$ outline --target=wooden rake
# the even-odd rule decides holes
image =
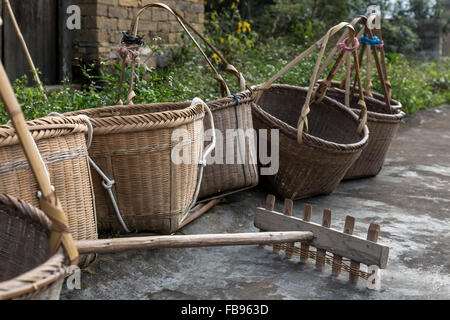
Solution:
[[[361,270],[359,265],[375,266],[381,269],[386,268],[389,252],[389,247],[377,243],[380,230],[380,226],[374,223],[370,224],[366,239],[353,235],[355,223],[355,218],[351,216],[346,217],[343,233],[331,228],[331,210],[327,209],[323,210],[322,225],[311,222],[312,206],[308,204],[304,204],[303,219],[292,217],[293,202],[289,199],[285,200],[283,213],[274,211],[275,199],[274,195],[268,195],[265,208],[258,207],[254,220],[254,225],[261,230],[268,231],[309,231],[314,235],[313,239],[301,242],[300,248],[293,243],[277,244],[272,245],[274,253],[285,252],[285,257],[289,259],[294,255],[299,256],[301,262],[305,263],[309,259],[315,260],[315,266],[322,271],[327,263],[331,266],[333,275],[338,276],[343,270],[349,273],[349,281],[356,284],[359,278],[368,279],[373,274]],[[309,249],[315,247],[315,251]]]

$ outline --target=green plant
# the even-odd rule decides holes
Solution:
[[[207,32],[207,39],[224,54],[226,58],[231,58],[237,55],[242,55],[248,50],[253,48],[258,39],[258,35],[252,28],[251,21],[247,21],[242,18],[238,9],[239,0],[231,3],[229,10],[225,10],[219,12],[215,10],[207,14],[207,19],[205,24],[205,28]],[[211,54],[216,63],[220,64],[219,57],[215,54]]]

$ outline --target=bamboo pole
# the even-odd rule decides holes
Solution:
[[[0,61],[0,95],[8,112],[10,118],[14,126],[23,149],[24,153],[30,164],[32,171],[35,176],[42,194],[40,198],[41,202],[41,208],[53,222],[53,224],[50,241],[51,252],[55,253],[62,244],[65,249],[71,263],[76,264],[78,259],[78,253],[71,234],[68,229],[68,225],[67,218],[63,211],[50,182],[50,178],[46,167],[40,154],[36,144],[28,129],[24,116],[2,63]]]
[[[219,197],[221,198],[216,198],[212,200],[205,204],[199,204],[197,209],[195,207],[192,209],[196,209],[183,221],[182,221],[179,227],[180,229],[182,228],[193,221],[201,216],[214,206],[220,202],[223,198],[224,197]]]
[[[268,232],[246,233],[222,234],[181,235],[156,236],[146,237],[120,238],[92,240],[84,240],[76,241],[76,245],[80,254],[95,253],[112,253],[130,250],[157,249],[158,248],[188,248],[199,247],[222,246],[252,245],[265,244],[291,243],[308,241],[313,239],[313,233],[306,231],[292,231],[288,232]]]
[[[47,100],[47,97],[46,92],[38,74],[33,61],[30,53],[27,46],[18,24],[11,6],[9,0],[3,0],[4,6],[5,6],[10,17],[17,36],[21,45],[29,65],[34,76],[34,78],[40,89],[43,93],[46,100]]]

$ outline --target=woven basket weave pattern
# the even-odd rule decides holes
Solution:
[[[45,215],[38,209],[16,198],[0,194],[0,298],[15,299],[58,299],[66,271],[65,272],[64,255],[60,252],[50,257],[49,242],[51,223]]]
[[[90,116],[94,129],[94,138],[88,154],[107,176],[115,181],[113,189],[122,218],[130,230],[149,231],[164,233],[171,233],[177,230],[183,213],[190,204],[197,184],[198,162],[203,151],[203,123],[204,111],[201,105],[190,107],[190,103],[157,103],[145,105],[113,106],[79,111],[67,115],[84,114]],[[96,202],[100,230],[122,230],[107,192],[102,185],[102,179],[94,169],[92,173]],[[189,134],[189,163],[176,165],[171,160],[172,149],[177,143],[172,142],[172,133],[178,129],[185,129]]]
[[[296,122],[300,113],[300,108],[306,95],[307,89],[286,85],[273,85],[270,89],[265,91],[257,105],[253,104],[253,118],[255,129],[280,129],[279,153],[280,157],[279,170],[275,175],[266,177],[277,193],[285,198],[299,199],[321,194],[331,193],[337,186],[351,165],[356,160],[367,143],[367,130],[361,135],[357,134],[356,129],[358,125],[357,117],[347,108],[339,103],[326,98],[319,104],[313,104],[309,116],[309,134],[304,134],[303,143],[299,144],[297,140]]]
[[[56,117],[49,117],[28,122],[30,129],[50,174],[51,181],[60,196],[62,208],[67,215],[70,230],[75,240],[97,239],[97,228],[95,218],[94,198],[88,163],[85,136],[87,128],[81,119],[64,119]],[[20,145],[14,130],[9,126],[0,126],[0,192],[16,196],[34,206],[39,207],[39,200],[37,196],[38,185]]]
[[[234,150],[226,151],[226,131],[232,129],[239,129],[244,132],[249,129],[253,129],[253,125],[251,107],[253,100],[251,92],[247,91],[236,95],[239,101],[238,105],[233,97],[223,98],[207,103],[213,113],[215,126],[222,134],[223,140],[223,154],[222,164],[212,164],[206,165],[200,191],[199,198],[206,198],[216,195],[251,187],[257,185],[259,181],[258,176],[258,170],[256,160],[256,144],[254,136],[245,138],[245,145],[241,145],[239,149],[237,139],[235,139]],[[234,152],[234,162],[231,164],[226,164],[226,160],[227,152]],[[238,156],[243,158],[242,164],[237,162]],[[205,130],[209,128],[209,124],[205,121]],[[213,151],[211,156],[215,157],[215,151]],[[222,146],[215,146],[217,148]]]
[[[370,132],[368,145],[363,151],[360,156],[351,167],[345,175],[344,179],[350,179],[375,176],[381,171],[390,145],[405,114],[401,110],[401,104],[396,102],[397,109],[393,109],[391,114],[386,113],[384,109],[385,105],[384,101],[369,97],[365,98],[368,111],[368,119],[367,124]],[[340,102],[343,103],[345,99],[345,91],[335,88],[333,88],[328,91],[327,95]],[[356,94],[350,98],[350,107],[357,106],[359,96]],[[352,110],[359,115],[359,110],[355,108]],[[375,97],[383,99],[382,94]]]

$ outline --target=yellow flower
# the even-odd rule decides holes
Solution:
[[[231,6],[231,9],[235,9],[236,7],[235,3],[233,2]]]
[[[251,31],[251,27],[249,23],[248,22],[244,22],[244,24],[243,25],[246,30],[247,28],[250,33]]]
[[[221,60],[220,59],[216,53],[215,52],[212,56],[212,57],[214,60],[216,64],[220,64]]]
[[[241,32],[242,26],[243,26],[242,22],[239,22],[238,24],[238,28],[237,33],[240,34]]]
[[[222,44],[226,41],[225,40],[224,38],[221,38],[220,41]]]

